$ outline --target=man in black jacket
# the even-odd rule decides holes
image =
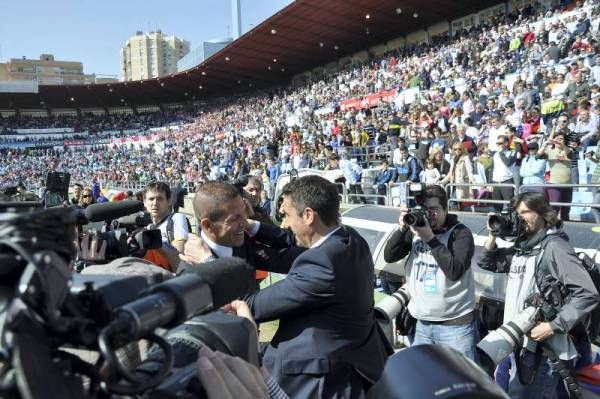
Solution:
[[[457,220],[456,215],[449,215],[447,195],[439,185],[427,186],[418,201],[426,212],[422,224],[407,225],[405,218],[407,211],[403,210],[400,215],[398,230],[392,234],[384,250],[384,258],[386,262],[391,263],[407,257],[405,264],[406,278],[406,287],[411,298],[407,309],[417,320],[414,344],[440,344],[452,347],[471,359],[475,359],[475,347],[477,336],[475,317],[475,294],[473,274],[470,267],[474,249],[474,240],[471,231]]]

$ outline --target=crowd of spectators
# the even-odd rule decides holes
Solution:
[[[432,43],[407,46],[359,64],[350,64],[334,74],[319,76],[301,86],[287,87],[223,100],[194,109],[108,117],[88,115],[76,118],[0,118],[5,133],[20,128],[72,127],[77,132],[95,133],[136,128],[163,127],[153,145],[147,148],[124,146],[90,146],[63,150],[45,149],[1,149],[0,182],[5,185],[23,182],[30,186],[37,186],[48,170],[70,171],[74,180],[85,182],[175,180],[196,183],[214,179],[236,178],[244,174],[260,174],[269,187],[281,172],[295,168],[339,168],[348,184],[361,186],[362,168],[387,161],[374,176],[375,192],[385,194],[381,187],[391,181],[449,185],[456,207],[469,206],[468,199],[490,197],[498,208],[515,195],[514,187],[525,184],[532,190],[545,191],[552,201],[572,202],[573,187],[552,188],[552,184],[600,183],[599,155],[596,150],[600,123],[600,50],[597,38],[600,19],[599,5],[591,0],[550,10],[534,5],[509,15],[496,15],[480,25],[458,32],[452,38],[444,35],[432,38]],[[397,90],[399,96],[370,109],[346,109],[343,101],[389,90]],[[561,218],[568,219],[568,208],[561,208]],[[455,184],[477,184],[468,187]]]

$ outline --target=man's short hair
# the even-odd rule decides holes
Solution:
[[[197,218],[200,219],[207,218],[212,222],[220,220],[224,217],[225,213],[222,206],[225,203],[233,200],[241,196],[239,189],[235,186],[231,184],[213,181],[202,184],[196,192],[193,203],[194,211]]]
[[[439,201],[441,207],[447,212],[448,206],[448,199],[446,191],[442,187],[438,185],[431,185],[425,187],[422,194],[422,199],[425,200],[431,198],[437,198]]]
[[[169,185],[164,182],[152,182],[147,185],[147,186],[144,192],[144,198],[146,197],[147,193],[151,191],[159,193],[164,193],[167,200],[170,200],[171,196],[171,190],[169,186]]]
[[[282,190],[282,195],[290,199],[298,215],[301,215],[303,211],[307,208],[314,210],[319,216],[323,223],[328,226],[332,226],[339,223],[340,217],[339,211],[340,201],[337,186],[322,177],[313,175],[301,177],[285,185]]]
[[[73,187],[78,187],[82,189],[83,189],[83,185],[80,183],[75,183],[74,182]]]

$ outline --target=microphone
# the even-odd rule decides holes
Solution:
[[[144,210],[144,205],[141,201],[131,200],[126,200],[122,201],[105,203],[92,204],[85,209],[84,214],[88,221],[93,222],[99,222],[116,219],[125,216]]]
[[[251,292],[254,287],[254,269],[241,258],[222,258],[203,264],[197,268],[167,281],[151,287],[146,296],[122,306],[116,310],[116,318],[105,328],[110,329],[112,339],[117,339],[116,344],[124,344],[148,335],[159,327],[172,328],[193,317],[214,310],[234,300]]]

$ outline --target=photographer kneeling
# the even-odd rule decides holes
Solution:
[[[508,394],[513,398],[524,398],[528,399],[554,397],[560,377],[556,366],[572,367],[571,361],[577,357],[577,350],[569,335],[579,322],[589,315],[599,301],[599,296],[589,275],[583,267],[565,233],[561,231],[561,223],[543,193],[527,192],[518,195],[511,202],[511,209],[519,216],[506,219],[499,218],[495,214],[491,224],[488,220],[489,237],[485,243],[483,254],[478,264],[485,270],[508,274],[504,315],[504,323],[512,320],[530,305],[540,306],[541,322],[532,329],[522,345],[524,349],[520,356],[511,355],[511,375]],[[496,235],[500,234],[504,236],[507,230],[512,230],[517,239],[511,248],[497,248]],[[549,361],[548,356],[570,362],[563,365]]]
[[[448,214],[448,201],[446,193],[439,185],[427,186],[421,195],[414,195],[423,210],[402,211],[399,220],[399,229],[393,233],[386,245],[384,252],[385,262],[393,263],[409,255],[405,265],[407,285],[406,286],[411,299],[408,305],[409,312],[417,321],[413,345],[426,344],[440,344],[451,347],[474,360],[476,339],[475,294],[473,273],[470,267],[474,249],[474,240],[471,231],[464,225],[458,222],[456,215]]]

